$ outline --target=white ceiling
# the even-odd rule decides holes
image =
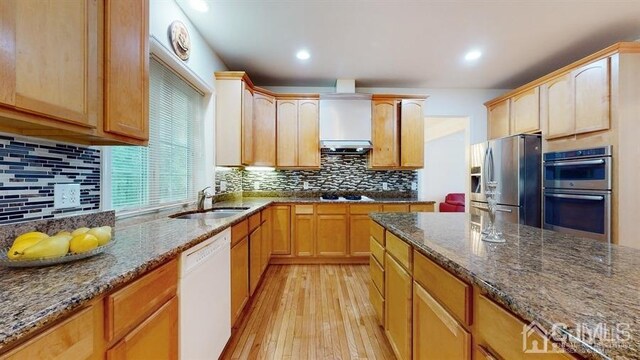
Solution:
[[[242,0],[224,1],[206,0],[210,10],[203,14],[189,7],[189,0],[177,0],[185,12],[230,70],[247,70],[256,84],[267,86],[334,86],[336,78],[356,78],[358,87],[494,88],[514,88],[618,41],[640,40],[640,0],[499,0],[491,1],[469,0],[414,1],[374,0]],[[465,52],[477,48],[483,52],[483,57],[472,66],[463,60]],[[294,57],[301,47],[309,50],[312,58],[304,63]]]

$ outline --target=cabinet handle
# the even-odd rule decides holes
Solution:
[[[480,345],[477,345],[477,349],[479,353],[483,356],[485,360],[498,360],[498,357],[494,356],[488,349]]]

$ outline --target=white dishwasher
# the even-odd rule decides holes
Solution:
[[[181,254],[179,296],[179,344],[180,360],[195,360],[218,359],[231,335],[230,320],[230,299],[231,295],[230,282],[230,251],[231,233],[229,228],[221,233],[197,245]]]

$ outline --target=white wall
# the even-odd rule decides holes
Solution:
[[[439,203],[444,201],[445,196],[449,193],[466,193],[467,187],[466,141],[465,135],[465,131],[458,131],[442,137],[434,139],[425,143],[425,166],[423,170],[419,170],[419,198],[433,200]]]
[[[200,177],[194,186],[198,189],[214,185],[215,151],[215,145],[213,139],[215,139],[215,81],[214,72],[227,70],[226,66],[204,39],[174,0],[150,0],[150,37],[157,39],[164,48],[173,53],[168,30],[171,23],[176,20],[183,22],[187,28],[190,35],[192,47],[190,58],[184,62],[175,57],[176,61],[186,66],[189,71],[208,87],[205,92],[205,118],[203,130],[205,137],[203,152],[197,155],[197,167]]]

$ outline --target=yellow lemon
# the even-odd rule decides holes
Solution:
[[[99,227],[93,228],[86,233],[90,234],[95,236],[98,240],[98,246],[102,246],[108,243],[111,239],[112,238],[111,227],[107,226],[102,226],[104,227]]]
[[[78,235],[83,234],[89,231],[90,229],[86,227],[81,227],[76,229],[70,234],[74,237]]]
[[[28,232],[17,237],[14,241],[11,247],[7,253],[7,257],[10,259],[16,259],[20,257],[23,250],[36,244],[42,240],[48,238],[47,234],[40,232]]]
[[[84,234],[80,234],[73,237],[70,242],[69,246],[69,250],[73,253],[81,253],[89,251],[95,249],[98,245],[98,239],[96,236],[86,233]]]

